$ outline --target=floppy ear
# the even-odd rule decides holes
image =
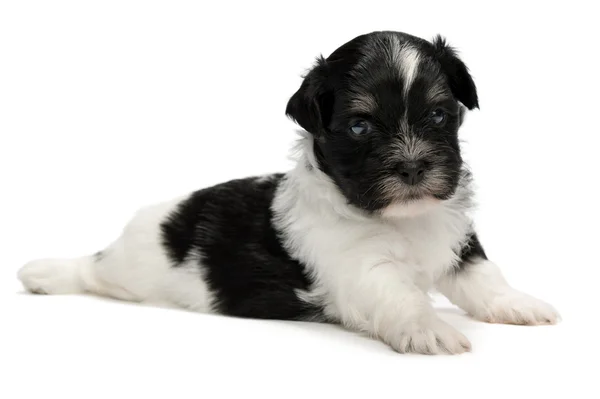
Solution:
[[[432,43],[435,50],[435,55],[442,67],[443,72],[447,75],[451,90],[454,96],[464,105],[470,110],[474,108],[479,108],[478,98],[475,84],[466,66],[458,57],[455,50],[447,44],[446,39],[439,35],[434,38]]]
[[[305,77],[301,86],[295,94],[290,99],[286,108],[286,115],[292,119],[308,132],[318,136],[326,129],[330,119],[333,105],[333,95],[331,90],[326,87],[327,71],[327,63],[323,57],[319,57],[316,64]]]

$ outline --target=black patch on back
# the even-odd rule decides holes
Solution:
[[[273,226],[271,206],[277,186],[283,177],[281,173],[266,179],[248,178],[231,181],[198,191],[182,202],[161,226],[164,246],[175,268],[187,260],[202,259],[197,261],[203,276],[216,299],[212,305],[220,313],[241,317],[302,320],[322,318],[322,308],[305,303],[296,296],[294,289],[309,290],[312,282],[305,273],[304,266],[290,257],[283,247],[279,234]]]

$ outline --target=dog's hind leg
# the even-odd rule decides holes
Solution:
[[[106,249],[94,255],[71,259],[42,259],[27,263],[18,273],[18,277],[29,292],[44,294],[66,294],[89,293],[137,302],[166,303],[202,310],[208,309],[209,294],[199,274],[198,265],[191,262],[179,265],[173,265],[166,252],[162,242],[161,225],[176,208],[181,199],[142,208],[127,225],[118,239]]]

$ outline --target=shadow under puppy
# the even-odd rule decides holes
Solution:
[[[306,130],[298,144],[297,166],[287,173],[233,180],[171,201],[141,209],[114,243],[95,255],[72,259],[47,259],[30,262],[18,272],[25,287],[34,293],[61,294],[90,292],[130,301],[167,303],[198,311],[245,317],[335,322],[376,337],[400,352],[460,353],[471,349],[467,338],[436,315],[427,292],[434,287],[475,318],[489,322],[523,324],[557,323],[559,316],[552,306],[510,287],[495,264],[487,259],[467,214],[471,206],[471,179],[461,158],[458,133],[464,111],[478,106],[476,87],[466,67],[440,36],[431,42],[400,32],[375,32],[357,37],[333,52],[327,59],[320,58],[288,103],[286,113]]]

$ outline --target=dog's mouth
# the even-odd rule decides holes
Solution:
[[[406,184],[406,183],[396,176],[391,176],[385,179],[385,182],[382,186],[382,194],[390,201],[396,203],[410,203],[434,197],[439,188],[436,186],[429,184],[427,180],[421,182],[413,185]]]
[[[392,202],[397,203],[411,203],[428,199],[442,200],[447,198],[452,191],[452,184],[446,171],[438,167],[432,167],[426,172],[421,180],[413,184],[406,183],[406,180],[396,174],[392,174],[385,178],[385,184],[386,190],[382,190],[382,194]]]
[[[416,204],[439,202],[447,199],[453,194],[452,184],[448,176],[444,174],[439,169],[434,171],[422,180],[413,184],[409,184],[405,181],[396,173],[387,173],[366,186],[355,202],[358,206],[367,210],[379,212],[390,206],[412,206]]]

